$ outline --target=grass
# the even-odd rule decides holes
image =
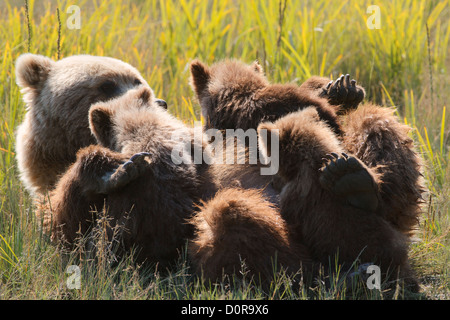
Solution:
[[[97,236],[94,242],[98,248],[89,260],[81,250],[62,256],[39,229],[31,199],[19,181],[14,151],[15,129],[23,119],[25,108],[14,74],[14,63],[19,55],[26,52],[39,53],[56,59],[82,53],[117,57],[137,67],[157,94],[168,102],[170,112],[191,125],[200,119],[200,109],[188,84],[190,60],[199,58],[208,63],[231,57],[250,62],[257,59],[262,63],[269,79],[274,82],[293,82],[300,83],[312,75],[323,75],[335,78],[342,73],[349,73],[368,90],[368,99],[386,106],[396,106],[401,119],[413,127],[412,134],[424,159],[426,184],[430,191],[426,198],[417,239],[411,246],[410,255],[423,287],[423,294],[413,298],[450,299],[449,261],[450,257],[450,146],[449,77],[450,1],[401,0],[393,1],[288,1],[180,0],[157,1],[83,0],[78,2],[81,15],[81,29],[68,29],[66,22],[72,16],[67,11],[71,1],[28,1],[28,21],[24,1],[8,1],[0,3],[0,110],[0,299],[349,299],[343,284],[336,281],[327,287],[292,289],[291,280],[280,272],[270,289],[263,289],[250,279],[231,282],[235,285],[209,285],[191,276],[185,257],[181,257],[173,271],[168,273],[155,268],[145,269],[133,265],[127,257],[120,261],[114,261]],[[70,291],[65,284],[69,276],[65,271],[69,264],[81,265],[82,289]],[[381,29],[368,29],[366,8],[374,3],[380,7]],[[365,292],[355,298],[385,299],[381,292]]]

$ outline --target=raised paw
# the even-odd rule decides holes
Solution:
[[[100,186],[100,193],[107,194],[120,188],[139,177],[148,166],[148,163],[145,158],[151,154],[143,152],[134,155],[127,161],[114,170],[106,173],[105,175],[101,177]]]
[[[357,85],[354,79],[350,80],[350,74],[342,75],[335,81],[330,81],[326,86],[322,88],[321,97],[326,97],[331,104],[336,105],[342,105],[344,110],[352,109],[356,109],[359,103],[364,99],[365,95],[365,91],[361,86]]]
[[[326,162],[320,170],[321,172],[319,180],[322,187],[338,196],[347,204],[360,209],[373,212],[378,208],[378,186],[374,177],[366,166],[356,158],[343,153],[339,155],[334,152],[327,156]]]

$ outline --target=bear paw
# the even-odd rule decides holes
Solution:
[[[345,203],[362,210],[373,212],[378,208],[378,186],[373,176],[365,165],[355,157],[350,157],[344,153],[340,156],[335,153],[331,153],[331,155],[327,155],[327,163],[320,169],[321,173],[319,180],[322,187],[327,190],[333,193],[343,200]]]
[[[350,80],[350,74],[342,75],[335,81],[330,81],[326,86],[322,88],[322,92],[320,94],[321,97],[326,97],[331,104],[336,105],[342,105],[345,110],[352,109],[356,109],[359,103],[364,99],[365,95],[364,89],[360,86],[356,85],[356,80]]]
[[[127,162],[126,162],[121,165],[116,169],[107,173],[101,177],[100,189],[101,189],[99,193],[106,194],[114,191],[124,186],[139,177],[144,171],[148,167],[148,163],[145,159],[146,156],[150,156],[150,154],[145,152],[134,154]]]

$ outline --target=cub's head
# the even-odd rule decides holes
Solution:
[[[96,139],[98,143],[115,151],[126,153],[135,153],[144,151],[152,145],[163,144],[170,136],[173,130],[184,127],[181,122],[170,115],[167,111],[154,96],[153,92],[148,87],[141,87],[141,88],[130,90],[122,96],[106,102],[100,102],[93,105],[90,110],[89,115],[89,123],[91,132]]]
[[[256,61],[249,65],[237,60],[225,60],[214,64],[210,67],[198,60],[192,62],[190,67],[191,75],[190,83],[198,99],[202,109],[202,114],[206,121],[208,128],[208,123],[212,122],[210,127],[218,129],[224,129],[216,118],[220,116],[221,109],[227,108],[240,107],[245,108],[251,102],[253,95],[261,89],[265,88],[269,84],[264,74],[262,67]]]
[[[65,136],[70,142],[70,136],[76,137],[76,141],[83,146],[92,143],[88,123],[88,111],[92,104],[101,101],[106,101],[122,95],[129,90],[142,86],[151,90],[147,83],[135,68],[124,62],[114,58],[84,55],[71,56],[58,61],[53,60],[44,56],[33,54],[23,54],[16,60],[16,81],[21,88],[28,111],[34,115],[34,121],[39,122],[41,128],[48,128],[48,130],[64,130],[58,134]]]
[[[328,125],[319,116],[317,110],[313,107],[309,107],[300,111],[294,112],[283,117],[274,122],[267,122],[261,123],[258,127],[258,139],[261,152],[264,158],[272,160],[276,156],[279,164],[279,172],[280,177],[288,181],[295,177],[299,174],[303,175],[318,170],[323,162],[323,158],[328,154],[332,152],[342,152],[342,148],[336,136]]]

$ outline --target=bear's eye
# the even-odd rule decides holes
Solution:
[[[107,80],[100,85],[100,90],[105,94],[109,96],[113,95],[118,92],[118,87],[116,83],[112,81],[108,80]]]
[[[135,79],[134,81],[134,85],[137,86],[141,85],[142,83],[139,79]]]

